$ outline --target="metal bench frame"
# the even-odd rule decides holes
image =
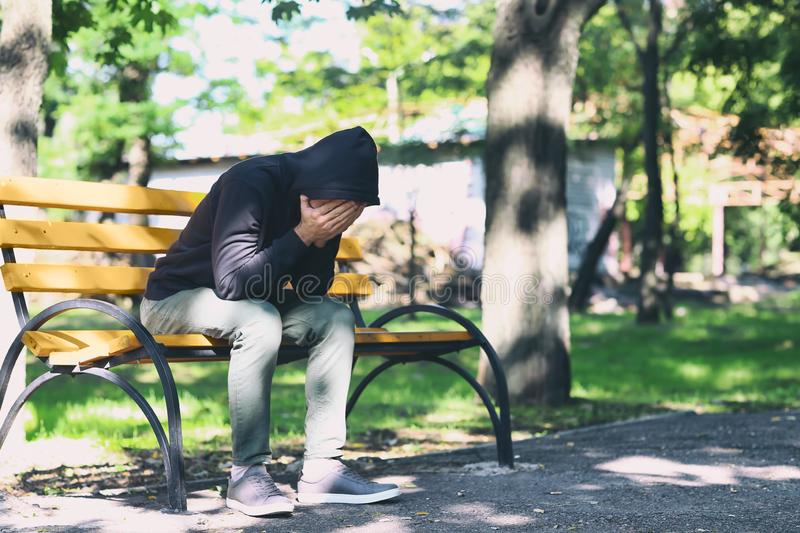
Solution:
[[[3,443],[17,414],[36,389],[60,376],[90,375],[107,381],[121,388],[141,409],[156,436],[164,462],[169,508],[178,511],[187,511],[187,499],[179,398],[169,363],[200,357],[228,356],[230,347],[190,348],[168,347],[157,341],[138,319],[116,305],[95,298],[77,298],[59,302],[44,309],[31,319],[23,292],[11,292],[20,330],[8,349],[0,368],[0,406],[2,406],[13,369],[24,347],[23,336],[25,332],[38,330],[54,316],[72,309],[91,309],[110,316],[132,332],[141,344],[141,348],[86,365],[48,365],[48,370],[29,383],[13,403],[0,428],[0,448]],[[363,391],[379,374],[396,365],[420,361],[436,363],[458,374],[473,388],[487,408],[495,435],[498,461],[501,466],[513,467],[514,461],[507,382],[497,353],[478,327],[470,320],[453,310],[440,305],[414,304],[390,310],[373,321],[368,327],[381,327],[403,315],[422,312],[435,314],[452,320],[471,334],[471,340],[440,342],[426,348],[422,342],[394,343],[390,346],[383,344],[356,344],[354,366],[360,352],[370,352],[379,347],[386,359],[366,375],[354,390],[347,404],[347,416],[351,413]],[[156,369],[163,389],[168,421],[166,434],[152,407],[131,383],[109,369],[144,359],[151,359]],[[497,402],[496,409],[490,395],[464,367],[441,356],[471,347],[481,347],[487,356],[495,377]],[[285,345],[279,350],[278,365],[307,358],[307,349],[298,346]],[[357,327],[367,327],[358,306],[357,296],[346,301],[354,313]],[[4,263],[16,263],[13,247],[2,247]],[[392,352],[410,352],[417,352],[414,356],[390,357]],[[347,272],[350,266],[340,262],[340,271]],[[5,218],[5,207],[0,203],[0,218]]]

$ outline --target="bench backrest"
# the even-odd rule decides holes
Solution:
[[[181,233],[178,229],[111,223],[69,222],[42,220],[14,220],[6,218],[4,205],[17,205],[119,213],[190,216],[206,193],[149,188],[129,185],[31,177],[1,177],[0,182],[0,241],[4,262],[0,268],[6,290],[12,293],[20,327],[29,319],[24,293],[31,292],[78,293],[83,295],[112,294],[143,294],[149,272],[154,268],[130,266],[102,266],[88,264],[17,263],[13,248],[163,254]],[[364,259],[357,239],[344,237],[337,255],[339,270],[328,294],[350,299],[357,317],[361,321],[355,298],[372,294],[368,276],[350,272],[349,263]]]

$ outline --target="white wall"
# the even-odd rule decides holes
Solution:
[[[569,242],[569,268],[574,271],[579,267],[583,252],[594,236],[602,220],[603,215],[613,204],[616,195],[615,178],[615,160],[613,150],[603,145],[583,145],[572,151],[567,162],[567,203]],[[619,244],[614,237],[611,241],[605,257],[599,266],[600,270],[614,274],[618,272],[616,253]]]

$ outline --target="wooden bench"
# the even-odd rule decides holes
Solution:
[[[91,295],[142,294],[151,268],[78,264],[16,263],[14,248],[141,253],[163,253],[178,236],[181,230],[121,224],[6,219],[4,205],[19,205],[119,213],[191,215],[205,194],[105,183],[96,183],[29,177],[0,177],[0,241],[4,262],[0,268],[6,290],[11,292],[20,328],[0,367],[0,407],[5,397],[12,369],[25,346],[48,368],[25,388],[11,407],[0,429],[0,447],[24,402],[43,384],[62,375],[89,374],[118,385],[138,404],[155,433],[164,460],[169,506],[177,510],[187,510],[180,410],[176,387],[170,368],[171,363],[229,360],[229,341],[198,334],[152,336],[130,312]],[[329,293],[348,302],[357,320],[355,356],[381,356],[385,359],[356,386],[347,405],[348,416],[366,386],[381,373],[394,365],[416,361],[431,361],[452,370],[465,379],[479,395],[488,410],[496,439],[498,461],[501,465],[514,466],[506,380],[495,351],[475,324],[451,309],[437,305],[409,305],[390,310],[367,326],[358,307],[358,298],[370,295],[373,288],[368,276],[352,272],[350,264],[363,258],[357,239],[343,237],[337,257],[338,269]],[[120,365],[153,363],[161,381],[167,412],[167,433],[147,400],[127,381],[110,369]],[[497,379],[497,410],[491,397],[465,368],[441,356],[474,346],[484,349]],[[82,307],[94,310],[116,319],[123,329],[95,330],[41,330],[48,320],[61,313]],[[390,332],[383,327],[398,317],[423,311],[451,319],[459,328],[448,331]],[[26,292],[76,293],[83,297],[59,301],[30,318],[25,297]],[[308,357],[305,349],[293,344],[283,344],[280,351],[279,364]]]

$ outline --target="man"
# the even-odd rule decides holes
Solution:
[[[304,462],[297,488],[297,500],[302,503],[371,503],[400,495],[398,485],[369,482],[340,462],[346,433],[345,412],[354,348],[354,316],[347,305],[327,296],[342,232],[354,222],[366,206],[379,205],[377,147],[367,131],[359,126],[335,132],[301,151],[256,157],[237,163],[220,176],[197,207],[176,241],[158,261],[149,277],[140,310],[142,323],[152,334],[199,333],[231,341],[228,377],[228,396],[232,436],[232,464],[226,501],[227,506],[253,516],[293,512],[293,503],[281,493],[264,467],[272,459],[268,443],[270,387],[280,344],[284,338],[308,348]]]

